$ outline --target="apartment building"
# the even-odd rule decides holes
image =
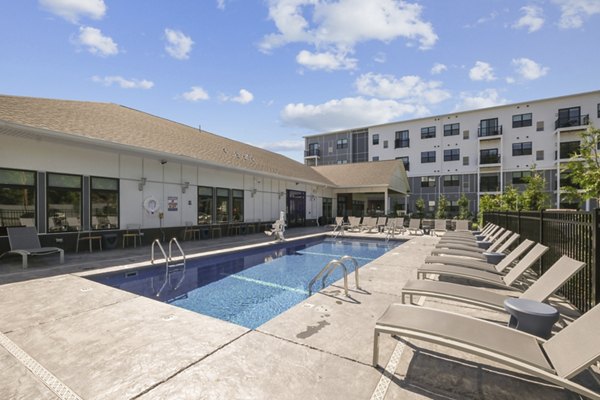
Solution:
[[[434,211],[439,197],[442,193],[449,200],[450,212],[458,211],[457,201],[463,193],[468,197],[471,211],[476,212],[480,196],[484,194],[499,194],[510,184],[522,190],[533,167],[544,175],[552,207],[572,207],[561,194],[561,186],[565,186],[565,175],[561,173],[561,164],[567,162],[571,153],[579,148],[579,133],[589,125],[600,126],[600,90],[583,93],[453,113],[314,135],[305,136],[305,164],[312,166],[398,159],[402,160],[408,175],[411,192],[404,211],[414,212],[416,199],[424,198],[427,213]],[[586,208],[593,206],[588,201]]]

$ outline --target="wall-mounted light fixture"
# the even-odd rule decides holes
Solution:
[[[251,190],[251,197],[254,197],[256,194],[257,192],[257,188],[256,190],[255,188]]]
[[[147,179],[144,177],[142,177],[138,183],[138,189],[139,191],[143,191],[143,189],[146,183]]]
[[[186,181],[186,182],[183,183],[181,187],[182,193],[186,193],[186,191],[189,187],[190,183]]]

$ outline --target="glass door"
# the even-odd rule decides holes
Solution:
[[[302,191],[287,190],[286,200],[287,216],[287,223],[288,227],[294,227],[305,226],[306,204],[306,193]]]

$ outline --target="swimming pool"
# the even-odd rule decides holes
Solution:
[[[296,243],[275,244],[270,247],[206,258],[188,260],[185,274],[181,268],[172,269],[165,286],[165,265],[131,271],[93,276],[89,279],[190,310],[254,329],[307,298],[309,294],[308,283],[330,260],[347,255],[354,257],[360,267],[380,256],[402,242],[391,241],[387,243],[381,241],[325,239],[319,238]],[[338,268],[326,281],[327,286],[343,277],[343,272]],[[353,262],[347,262],[348,272],[354,272]],[[319,281],[313,286],[313,292],[322,289]]]

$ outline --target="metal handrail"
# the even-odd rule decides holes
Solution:
[[[176,266],[183,265],[181,277],[175,286],[171,284],[172,290],[177,290],[183,282],[185,277],[186,265],[186,256],[176,238],[172,238],[169,243],[169,252],[168,257],[161,244],[159,239],[155,239],[152,244],[151,251],[151,263],[154,264],[155,260],[155,245],[157,245],[164,257],[165,261],[165,276],[163,284],[156,294],[156,297],[160,297],[162,292],[168,283],[171,283],[170,278],[169,269]],[[170,265],[170,261],[172,261],[172,244],[175,243],[183,259],[183,264]]]
[[[168,266],[168,258],[159,240],[160,239],[156,239],[152,242],[151,253],[151,263],[154,264],[155,260],[154,254],[155,245],[158,245],[159,248],[164,257],[165,261],[167,264]]]
[[[315,282],[333,265],[332,271],[337,267],[342,267],[344,274],[344,289],[346,297],[349,297],[348,292],[347,273],[347,269],[343,262],[336,259],[333,259],[324,266],[314,278],[310,281],[308,286],[309,296],[312,295],[312,287]]]
[[[347,255],[345,255],[338,260],[343,263],[345,266],[345,261],[349,261],[348,260],[352,261],[354,266],[355,282],[356,289],[360,289],[359,282],[359,267],[358,263],[354,257]],[[322,279],[322,285],[324,286],[325,279],[330,275],[333,270],[334,269],[330,269],[330,270],[326,272]]]

